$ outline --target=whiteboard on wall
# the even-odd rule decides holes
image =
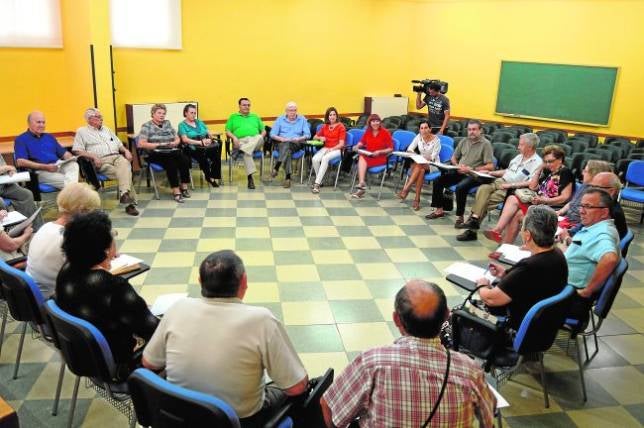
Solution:
[[[382,118],[393,116],[400,116],[408,113],[408,97],[382,96],[376,97],[365,97],[365,107],[364,109],[365,113],[373,114],[377,114]]]
[[[151,119],[151,108],[155,103],[146,103],[144,104],[126,104],[127,132],[130,134],[138,134],[143,124]],[[183,111],[186,104],[193,104],[197,106],[197,114],[198,112],[198,102],[194,101],[181,101],[179,102],[166,102],[160,104],[165,104],[167,109],[166,116],[166,120],[169,120],[176,131],[180,122],[184,120]]]

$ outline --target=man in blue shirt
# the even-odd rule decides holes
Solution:
[[[71,153],[61,146],[52,134],[45,133],[45,118],[43,113],[36,111],[29,114],[27,118],[28,130],[17,137],[14,143],[14,150],[17,167],[36,170],[40,183],[47,184],[61,190],[67,183],[78,182],[79,168]]]
[[[571,311],[573,317],[583,322],[587,321],[590,309],[597,294],[606,280],[612,273],[620,261],[619,238],[611,215],[613,200],[610,194],[600,189],[591,187],[583,193],[579,210],[583,227],[572,239],[565,253],[569,268],[568,283],[575,287],[577,291]]]
[[[297,106],[295,102],[289,102],[286,106],[286,113],[277,118],[270,132],[270,136],[277,144],[277,148],[279,152],[279,156],[271,175],[273,178],[277,176],[281,164],[285,162],[285,180],[283,184],[283,188],[289,188],[291,184],[291,154],[302,149],[301,143],[310,138],[310,126],[305,117],[297,114]]]

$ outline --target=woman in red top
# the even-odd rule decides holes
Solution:
[[[367,121],[367,129],[360,142],[353,147],[355,151],[362,149],[371,153],[367,154],[360,153],[358,161],[358,175],[359,183],[356,187],[357,191],[351,195],[355,198],[360,198],[364,195],[366,187],[365,177],[368,168],[383,165],[387,162],[387,155],[393,151],[393,141],[391,135],[386,128],[381,127],[381,118],[376,114],[371,114]]]
[[[313,185],[312,192],[316,194],[320,192],[320,185],[324,177],[330,161],[341,156],[341,149],[345,146],[346,130],[343,124],[338,121],[339,116],[335,107],[330,107],[326,110],[325,117],[325,123],[316,134],[314,139],[324,142],[324,147],[319,150],[312,158],[312,162],[316,175],[315,181]]]

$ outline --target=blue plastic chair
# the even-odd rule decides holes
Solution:
[[[575,340],[578,368],[580,375],[582,390],[584,401],[586,401],[587,397],[579,344],[579,337],[583,338],[583,343],[587,362],[598,353],[598,341],[597,334],[602,325],[603,321],[608,315],[618,292],[621,287],[623,277],[628,268],[628,264],[625,259],[621,259],[619,263],[613,272],[606,280],[602,286],[593,309],[590,314],[591,330],[582,331],[587,326],[579,320],[571,318],[566,319],[563,329],[570,333],[570,340]],[[591,357],[589,356],[586,338],[591,335],[594,337],[595,349]],[[597,315],[598,321],[594,322]]]
[[[37,172],[34,170],[23,168],[19,168],[18,171],[29,171],[30,175],[30,181],[26,184],[30,191],[31,190],[34,197],[34,201],[38,203],[42,201],[41,194],[54,193],[60,190],[48,184],[40,183],[39,181]],[[16,165],[16,158],[14,152],[13,157],[14,165]]]
[[[640,223],[642,223],[644,219],[644,161],[637,160],[631,162],[628,166],[625,177],[626,183],[625,187],[622,190],[618,199],[619,201],[624,200],[634,202],[641,205],[640,210]]]
[[[621,239],[620,243],[620,247],[621,253],[623,258],[626,258],[630,245],[634,239],[634,235],[633,231],[629,228],[628,227],[626,235]]]
[[[155,173],[164,173],[165,169],[160,165],[153,162],[149,162],[147,157],[142,150],[138,149],[138,135],[134,140],[134,142],[138,158],[142,167],[141,173],[139,177],[139,182],[138,186],[140,192],[141,181],[143,176],[143,172],[145,171],[147,182],[148,188],[152,183],[153,190],[155,195],[155,199],[159,200],[160,198],[158,188],[155,177]],[[192,177],[192,174],[190,174],[190,180],[191,188],[194,189],[194,185]]]
[[[571,299],[576,290],[568,284],[560,293],[537,303],[529,310],[522,321],[514,339],[512,347],[504,352],[498,352],[492,357],[491,370],[498,387],[499,376],[496,371],[502,371],[502,367],[510,367],[512,371],[521,364],[523,355],[537,353],[539,358],[541,379],[544,395],[545,408],[549,408],[549,400],[543,360],[543,355],[553,344],[559,330],[563,325],[570,306]]]
[[[233,408],[223,400],[207,394],[191,390],[171,383],[155,374],[150,370],[141,368],[134,371],[129,377],[127,381],[139,424],[145,427],[159,428],[171,426],[236,428],[240,427],[240,422]]]
[[[109,345],[103,334],[92,324],[87,321],[72,315],[61,309],[54,300],[50,298],[45,305],[45,316],[51,328],[54,341],[70,371],[76,375],[70,406],[68,426],[72,427],[79,386],[81,377],[87,377],[87,386],[93,387],[99,395],[111,404],[128,418],[131,427],[134,427],[136,420],[126,382],[114,382],[117,377],[117,366],[115,362]]]
[[[352,129],[347,130],[347,133],[352,135],[353,139],[353,143],[354,145],[360,142],[365,132],[365,129],[354,128],[350,128]]]
[[[228,165],[229,173],[229,183],[232,183],[232,172],[234,165],[235,161],[242,159],[242,156],[235,158],[232,155],[232,141],[230,137],[226,137],[225,145],[226,161]],[[263,177],[264,171],[264,161],[263,142],[262,145],[256,149],[253,153],[253,159],[255,160],[259,159],[260,163],[260,178]]]
[[[453,148],[448,145],[442,146],[441,144],[441,148],[439,154],[439,159],[441,163],[448,163],[452,156],[454,151]],[[427,172],[424,177],[425,183],[429,183],[436,180],[440,177],[441,173],[439,170],[434,172]]]
[[[343,160],[344,152],[352,150],[353,145],[355,144],[353,138],[353,134],[347,132],[345,136],[345,146],[342,150],[343,155],[339,157],[333,159],[329,161],[329,167],[336,167],[336,176],[334,182],[334,190],[336,189],[340,174]],[[313,169],[312,167],[309,176],[309,183],[311,178]]]
[[[49,344],[54,342],[50,331],[42,314],[45,301],[39,288],[31,276],[25,272],[9,265],[0,258],[0,268],[1,294],[6,303],[8,311],[14,320],[23,322],[20,337],[13,374],[13,380],[17,379],[27,328],[30,323],[34,326],[42,339]],[[64,363],[62,363],[59,373],[59,377],[52,411],[52,415],[56,415],[64,373]],[[7,318],[5,311],[0,332],[0,352],[1,352]]]
[[[291,154],[291,161],[296,160],[294,161],[300,160],[300,184],[304,183],[303,182],[304,164],[304,160],[305,150],[301,149]],[[272,172],[274,163],[279,157],[279,150],[273,150],[271,158],[270,169]]]

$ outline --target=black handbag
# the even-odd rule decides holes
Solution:
[[[494,351],[504,344],[507,337],[507,332],[505,326],[507,321],[500,321],[494,316],[489,314],[486,310],[481,308],[472,300],[472,296],[476,291],[485,286],[479,286],[469,294],[461,305],[453,309],[450,319],[452,338],[452,345],[455,350],[463,352],[485,360],[490,359],[493,355]]]

